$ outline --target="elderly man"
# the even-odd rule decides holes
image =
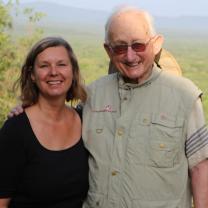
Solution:
[[[118,72],[104,77],[96,81],[89,86],[89,97],[83,112],[83,137],[86,146],[90,153],[89,164],[90,171],[89,175],[90,183],[88,196],[84,204],[84,208],[190,208],[193,194],[195,208],[208,208],[208,132],[206,127],[200,98],[202,93],[192,82],[184,78],[172,75],[158,68],[154,63],[155,56],[162,49],[163,37],[155,33],[150,16],[147,12],[132,8],[122,8],[113,13],[108,20],[106,25],[105,50]]]

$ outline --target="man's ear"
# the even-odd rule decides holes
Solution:
[[[153,50],[155,55],[159,53],[162,47],[164,40],[163,36],[161,35],[156,35],[153,39]]]
[[[110,59],[111,59],[112,55],[112,52],[109,46],[105,43],[103,44],[105,45],[103,45]]]

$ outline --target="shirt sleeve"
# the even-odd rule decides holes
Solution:
[[[187,137],[185,146],[186,154],[188,159],[189,167],[190,169],[196,165],[200,162],[208,158],[208,130],[206,125],[205,120],[201,99],[199,98],[198,98],[194,105],[194,106],[188,121],[187,133]]]
[[[22,173],[24,161],[24,153],[23,148],[22,141],[19,137],[19,135],[17,129],[20,128],[21,124],[17,125],[11,125],[12,122],[9,119],[0,130],[0,198],[4,198],[11,197],[15,191]]]

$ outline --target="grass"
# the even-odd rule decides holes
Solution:
[[[190,78],[197,86],[202,89],[203,93],[203,105],[204,107],[206,120],[208,121],[208,67],[208,55],[207,51],[208,45],[208,41],[206,37],[202,37],[199,39],[191,37],[187,38],[180,37],[172,35],[167,35],[168,37],[166,40],[164,47],[170,51],[174,55],[182,69],[183,73],[183,76]],[[67,32],[64,34],[59,34],[69,41],[73,48],[78,58],[81,71],[84,78],[86,84],[88,84],[100,77],[107,74],[108,69],[108,65],[109,59],[103,47],[103,40],[104,38],[101,33],[97,34],[94,32],[86,33],[65,31]],[[0,96],[6,101],[3,103],[10,103],[4,108],[0,107],[0,115],[2,114],[6,115],[11,107],[9,106],[14,106],[15,103],[9,101],[12,99],[5,97]],[[6,77],[5,78],[6,82],[11,81],[10,77],[10,73],[6,73]],[[7,88],[2,88],[0,95],[7,94],[4,90],[10,90]],[[44,35],[55,35],[51,30],[50,33]],[[8,86],[7,83],[2,83],[2,86]]]
[[[181,37],[172,37],[167,40],[168,42],[165,46],[173,53],[182,69],[183,73],[183,77],[184,76],[192,80],[203,92],[203,98],[202,102],[203,104],[206,122],[208,122],[208,66],[208,55],[207,51],[208,45],[208,40],[206,36],[201,36],[199,39],[197,35],[196,37],[183,38]]]

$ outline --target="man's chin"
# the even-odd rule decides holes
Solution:
[[[129,71],[129,74],[128,72],[127,77],[129,77],[129,79],[138,79],[143,75],[143,71],[139,70],[135,70],[133,71]]]

